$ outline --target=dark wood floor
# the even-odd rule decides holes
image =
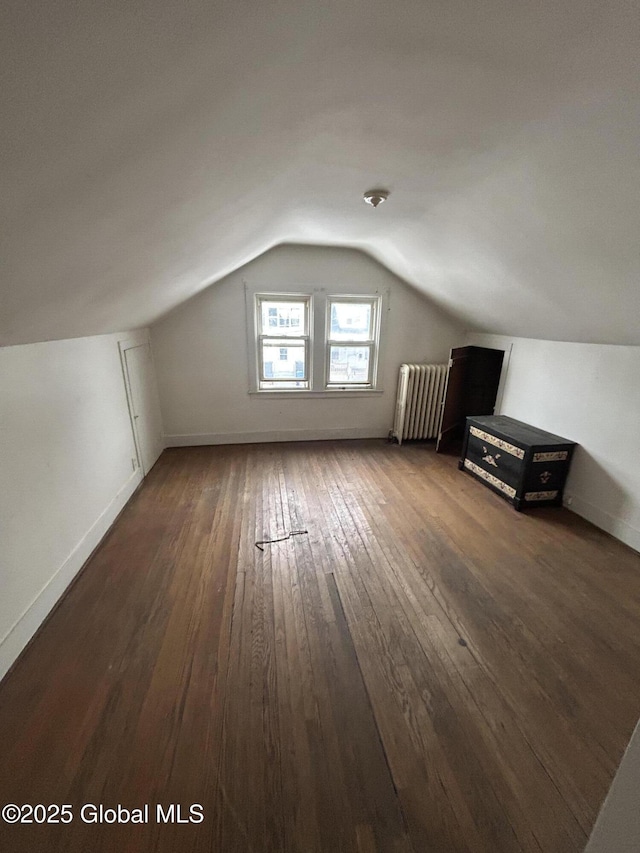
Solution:
[[[532,851],[551,853],[581,851],[640,711],[640,557],[565,510],[543,510],[522,515],[426,446],[393,446],[380,442],[322,443],[167,450],[71,590],[0,688],[0,803],[72,804],[74,821],[66,825],[0,826],[0,849],[17,853],[39,851],[145,853],[149,851],[429,853]],[[134,809],[150,804],[149,822],[141,825],[86,824],[79,815],[83,803]],[[203,806],[204,822],[158,824],[155,805]],[[254,542],[304,528],[309,533],[257,550]]]

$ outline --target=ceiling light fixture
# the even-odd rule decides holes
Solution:
[[[389,197],[389,191],[382,189],[373,189],[365,192],[363,197],[365,202],[375,208]]]

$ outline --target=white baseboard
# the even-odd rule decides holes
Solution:
[[[377,430],[371,427],[361,428],[317,429],[299,429],[238,433],[218,433],[165,435],[165,447],[171,447],[231,444],[328,440],[386,438],[389,430]]]
[[[62,565],[58,567],[35,598],[0,642],[0,680],[6,674],[89,557],[107,532],[142,480],[141,470],[137,469],[73,549]]]
[[[565,492],[564,497],[564,505],[572,511],[591,522],[635,550],[640,552],[640,531],[623,520],[616,517],[579,496]]]

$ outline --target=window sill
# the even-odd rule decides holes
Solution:
[[[378,396],[384,393],[383,389],[356,389],[346,388],[342,389],[334,388],[318,391],[305,389],[271,390],[272,389],[258,390],[249,390],[249,395],[253,397],[266,397],[278,399],[282,399],[294,397],[299,398],[328,398],[332,397],[336,398],[346,396],[351,397],[367,397]]]

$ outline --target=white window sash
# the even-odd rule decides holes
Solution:
[[[328,296],[326,304],[326,332],[324,385],[326,389],[353,388],[371,389],[375,387],[375,378],[377,374],[380,327],[380,297],[339,295],[340,296]],[[371,306],[369,333],[370,337],[362,340],[344,340],[331,337],[331,325],[332,305],[337,303],[348,304],[358,304]],[[331,347],[365,347],[369,349],[368,372],[366,381],[330,381],[331,361]]]
[[[325,384],[326,388],[357,387],[368,388],[373,387],[373,382],[375,355],[375,341],[336,341],[327,341],[326,350],[326,369]],[[351,347],[366,348],[369,350],[368,369],[368,374],[366,380],[351,381],[347,380],[335,381],[331,381],[330,377],[331,369],[331,351],[332,347]]]
[[[301,336],[276,336],[263,334],[257,336],[258,360],[258,382],[259,386],[264,382],[285,384],[289,384],[296,381],[305,382],[309,385],[310,367],[310,339],[309,335]],[[278,347],[285,347],[292,346],[304,350],[304,377],[282,378],[266,377],[264,367],[264,341],[275,341]],[[299,345],[303,342],[303,346]]]
[[[310,337],[309,333],[311,318],[310,303],[311,305],[311,296],[304,294],[281,294],[257,293],[255,297],[256,325],[256,332],[258,336],[270,338],[293,338]],[[279,332],[280,326],[273,329],[262,329],[262,302],[279,303],[301,303],[304,307],[304,327],[300,334],[290,334],[283,335]]]

